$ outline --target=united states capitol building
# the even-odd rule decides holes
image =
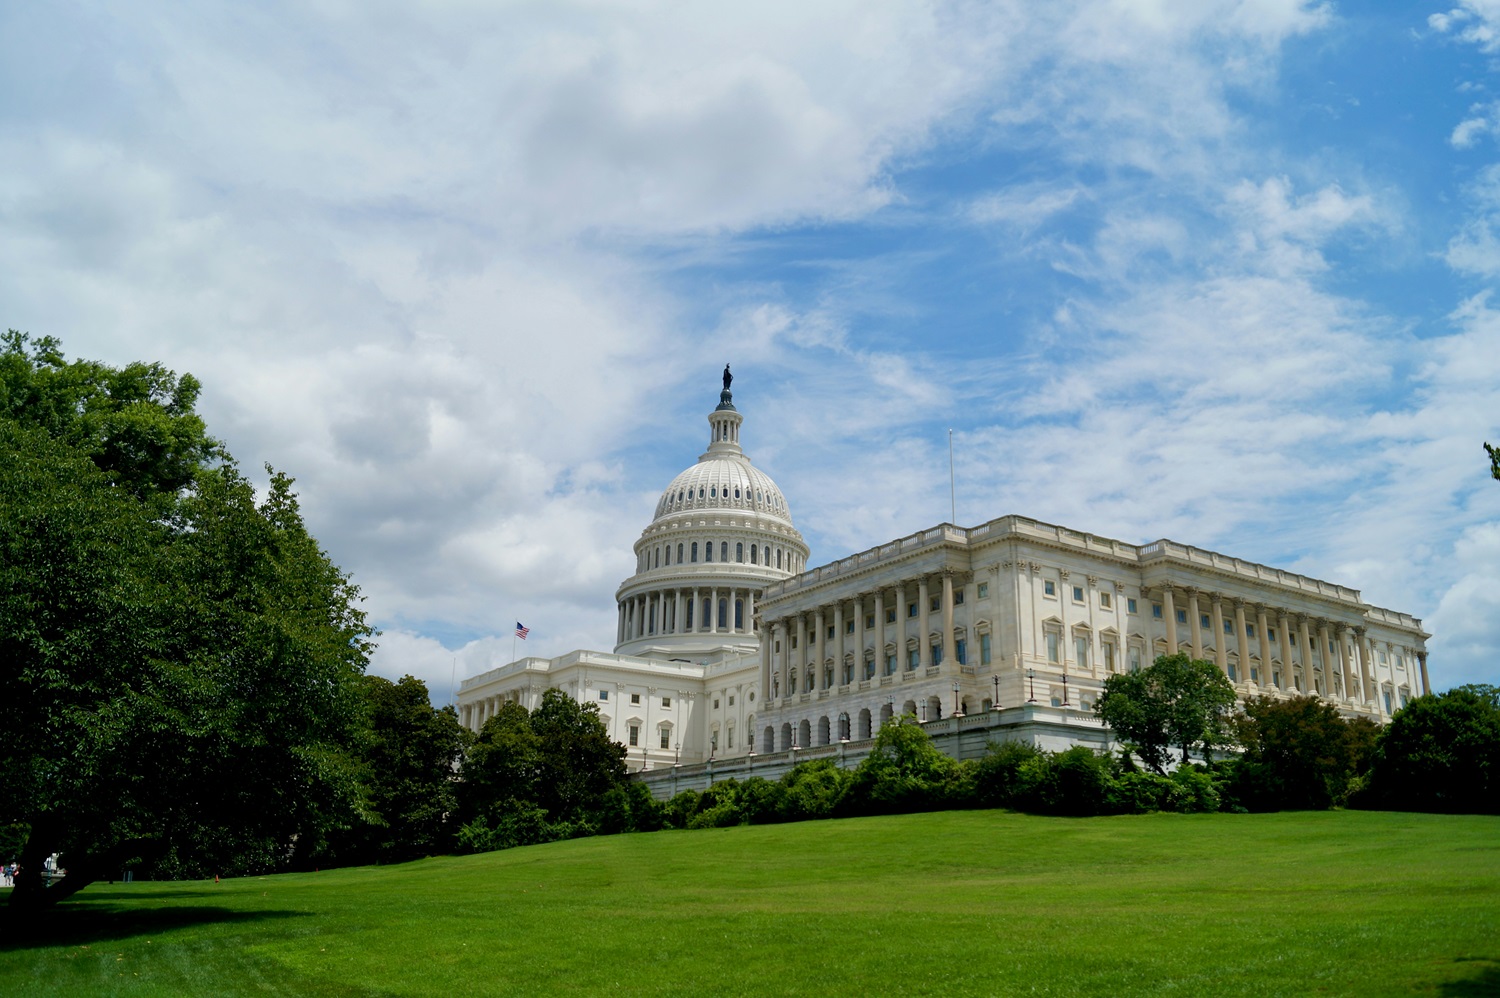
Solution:
[[[745,455],[727,367],[719,404],[709,415],[708,449],[666,487],[635,547],[635,572],[617,588],[617,625],[613,652],[578,650],[553,658],[525,657],[465,680],[457,696],[460,720],[475,731],[508,700],[533,709],[549,687],[594,704],[634,770],[710,779],[778,771],[805,757],[862,755],[873,735],[896,714],[920,719],[952,755],[978,754],[993,737],[1022,738],[1046,748],[1112,744],[1091,710],[1107,676],[1180,650],[1217,664],[1242,696],[1317,694],[1348,714],[1380,721],[1428,688],[1424,631],[1419,618],[1367,604],[1355,589],[1165,539],[1137,545],[1010,514],[970,528],[944,523],[814,568],[783,492]]]

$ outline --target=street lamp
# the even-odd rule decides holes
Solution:
[[[994,685],[994,698],[992,702],[992,709],[997,711],[1000,710],[1000,705],[998,697],[998,674],[992,676],[992,680]]]
[[[924,724],[926,723],[927,701],[925,698],[921,702],[919,707],[921,714],[920,721]]]
[[[959,697],[961,688],[959,681],[953,680],[952,687],[955,704],[953,714],[954,717],[960,717],[964,716],[961,709]]]
[[[1034,703],[1036,702],[1034,694],[1034,668],[1028,668],[1029,692],[1028,703]]]
[[[674,745],[674,767],[678,767],[680,764],[680,740]]]
[[[1062,675],[1063,693],[1063,699],[1062,706],[1067,707],[1071,706],[1068,699],[1067,683],[1068,677],[1065,670]]]

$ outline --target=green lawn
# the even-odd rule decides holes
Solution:
[[[1050,819],[995,812],[952,813],[600,838],[397,866],[203,883],[95,885],[57,911],[50,940],[30,941],[12,925],[0,943],[0,991],[9,994],[313,994],[317,995],[642,992],[755,995],[912,993],[1094,995],[1500,994],[1500,819],[1355,812]]]

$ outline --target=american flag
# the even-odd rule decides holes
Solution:
[[[516,624],[515,632],[516,636],[522,639],[526,639],[529,633],[529,628],[526,627],[518,621]]]

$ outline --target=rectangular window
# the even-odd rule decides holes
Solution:
[[[988,597],[988,593],[989,587],[988,583],[979,583],[977,589],[977,598],[984,599]]]
[[[940,610],[940,598],[937,596],[931,596],[930,601],[929,611],[936,612]]]
[[[1141,652],[1139,648],[1131,648],[1129,652],[1129,668],[1132,673],[1141,671]]]
[[[980,635],[981,665],[989,665],[992,661],[992,640],[990,634],[986,633]]]
[[[912,602],[908,604],[908,618],[914,618],[918,616],[918,602]]]
[[[727,747],[731,749],[734,748],[734,728],[731,724],[727,730]]]
[[[1084,603],[1084,591],[1082,587],[1078,586],[1074,586],[1072,589],[1072,597],[1074,602],[1079,603]]]
[[[661,701],[661,706],[664,708],[671,708],[671,697],[663,697]]]
[[[957,639],[955,643],[955,651],[957,662],[961,665],[967,665],[966,643],[966,639]]]
[[[1237,671],[1237,666],[1233,663],[1228,663],[1228,677],[1231,682],[1238,682]]]
[[[1105,669],[1110,672],[1114,672],[1116,668],[1115,655],[1115,648],[1113,644],[1107,642],[1102,645],[1102,652],[1104,661]]]
[[[963,605],[965,601],[965,592],[961,589],[954,591],[954,605]]]
[[[855,631],[855,621],[852,619],[846,622],[845,629],[845,634],[853,634]]]
[[[728,705],[732,707],[735,705],[735,695],[729,695],[728,700]]]
[[[1051,597],[1056,597],[1056,587],[1054,581],[1050,580],[1044,580],[1044,595]]]
[[[890,608],[886,610],[886,624],[895,623],[896,619],[896,612],[895,608]]]
[[[630,703],[633,705],[639,705],[641,701],[640,693],[630,693]]]
[[[1277,640],[1276,631],[1274,628],[1269,628],[1268,626],[1267,633],[1268,640],[1273,642]]]
[[[1084,636],[1075,636],[1075,651],[1077,662],[1080,668],[1088,668],[1089,662],[1089,639]]]
[[[790,637],[790,647],[795,650],[798,646],[798,638],[795,634]]]
[[[836,630],[834,625],[829,625],[827,628],[827,640],[831,641],[835,639],[836,635]]]
[[[1163,619],[1163,615],[1162,606],[1159,604],[1152,604],[1152,614],[1153,618],[1158,620]]]
[[[716,697],[713,702],[713,709],[716,710],[720,709],[720,700]]]
[[[1233,622],[1229,619],[1225,619],[1223,622],[1223,630],[1224,634],[1233,636]]]
[[[931,660],[934,666],[942,664],[942,645],[936,644],[931,647]]]
[[[873,630],[875,626],[875,617],[873,613],[865,615],[865,626],[867,630]]]
[[[1046,635],[1046,646],[1047,660],[1056,664],[1059,660],[1059,636],[1054,632],[1048,632]]]
[[[1247,638],[1253,639],[1255,636],[1255,625],[1247,623],[1246,626],[1246,630]]]
[[[914,670],[920,665],[919,654],[919,649],[913,648],[908,650],[908,657],[907,670]]]
[[[1176,611],[1176,620],[1178,624],[1187,624],[1186,611],[1180,609]]]
[[[604,689],[600,689],[598,696],[599,701],[608,701],[609,697],[609,691]]]
[[[886,667],[885,674],[888,676],[894,675],[896,671],[896,657],[894,653],[886,655]]]
[[[1205,614],[1200,614],[1200,628],[1206,630],[1211,629],[1211,620],[1209,615]]]
[[[663,726],[660,730],[659,744],[661,749],[668,749],[670,746],[670,735],[671,729]]]
[[[639,725],[635,724],[630,724],[628,728],[628,744],[633,747],[638,746],[639,742]]]
[[[1134,614],[1138,613],[1137,602],[1135,598],[1127,598],[1127,612],[1130,614]]]
[[[1099,595],[1101,608],[1108,609],[1112,607],[1112,598],[1110,593],[1101,591]]]

